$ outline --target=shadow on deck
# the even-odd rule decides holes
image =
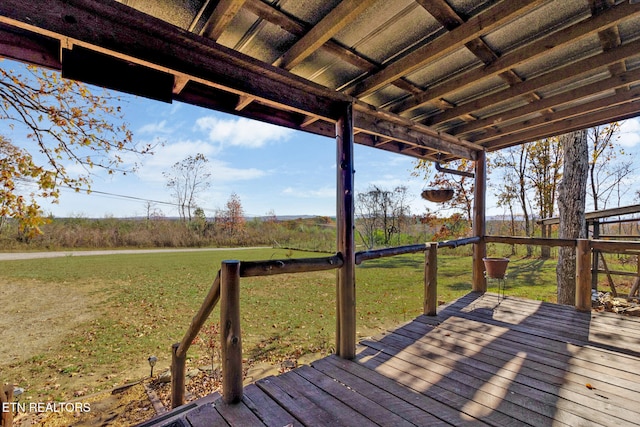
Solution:
[[[178,408],[171,413],[141,426],[186,427],[215,426],[356,426],[378,425],[399,426],[490,425],[494,426],[529,425],[537,427],[563,425],[638,425],[640,416],[640,320],[607,313],[579,313],[572,307],[510,297],[502,300],[498,295],[471,293],[440,309],[437,317],[420,317],[375,339],[361,342],[355,360],[349,361],[331,356],[278,376],[265,378],[246,387],[242,403],[227,406],[220,400],[205,400]]]

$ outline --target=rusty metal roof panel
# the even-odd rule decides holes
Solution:
[[[565,27],[574,22],[580,21],[590,15],[586,2],[580,1],[547,1],[543,5],[524,15],[507,23],[499,28],[484,36],[483,39],[497,54],[501,55],[520,46],[525,45],[536,39]]]
[[[528,61],[514,68],[515,73],[524,79],[530,79],[548,73],[566,66],[571,67],[571,64],[575,63],[581,60],[598,54],[602,52],[602,47],[596,34],[592,36],[582,39],[569,46],[554,49],[543,56]]]
[[[428,64],[416,71],[407,75],[407,79],[420,87],[427,88],[436,85],[440,82],[444,81],[454,75],[462,73],[472,68],[482,66],[482,62],[472,53],[467,48],[462,48],[445,57]]]
[[[47,66],[60,66],[59,49],[50,49],[47,43],[78,39],[81,46],[176,76],[173,98],[231,112],[241,110],[242,115],[297,128],[304,122],[307,131],[330,135],[336,105],[352,99],[359,112],[367,117],[359,136],[386,134],[376,123],[393,122],[384,129],[420,128],[424,138],[413,143],[409,133],[399,136],[385,135],[394,142],[379,147],[419,157],[445,150],[459,156],[468,156],[482,139],[483,129],[509,126],[505,142],[480,143],[489,150],[524,142],[512,128],[535,119],[541,110],[548,115],[571,108],[591,116],[595,99],[604,106],[598,112],[601,121],[633,116],[638,110],[635,93],[613,92],[610,86],[621,87],[628,81],[636,88],[640,63],[640,5],[625,0],[605,1],[563,0],[368,0],[366,8],[355,13],[366,1],[312,0],[122,0],[118,2],[107,0],[49,0],[46,14],[33,2],[3,0],[0,4],[0,16],[9,29],[0,26],[0,36],[16,37],[11,22],[31,39],[26,44],[0,43],[0,55],[39,61],[44,51]],[[66,26],[53,16],[91,16],[91,25]],[[563,122],[550,127],[540,126],[540,135],[563,131]],[[464,141],[432,132],[443,129],[470,138]],[[442,142],[424,151],[424,140]],[[566,99],[574,91],[581,94],[575,99]],[[528,131],[525,138],[535,138],[537,133]],[[212,96],[207,87],[224,96]],[[581,122],[574,117],[571,127]],[[605,106],[609,98],[615,107]],[[585,125],[596,119],[586,117]],[[115,77],[110,83],[118,88]]]
[[[401,57],[412,50],[417,44],[432,37],[442,27],[425,10],[412,1],[388,2],[380,8],[385,11],[381,17],[367,22],[361,20],[361,25],[345,28],[337,37],[338,41],[345,41],[347,45],[353,48],[360,54],[380,64],[384,64],[394,59]]]
[[[334,54],[320,50],[315,52],[308,58],[300,64],[291,70],[295,74],[332,89],[337,89],[362,74],[362,70],[355,66],[343,61],[338,60]]]

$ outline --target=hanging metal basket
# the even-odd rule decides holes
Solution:
[[[454,195],[454,190],[450,188],[444,188],[438,189],[432,188],[434,189],[426,189],[421,192],[421,197],[428,201],[433,202],[440,203],[448,201],[452,199]]]

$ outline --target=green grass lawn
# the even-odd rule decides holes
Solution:
[[[271,249],[254,250],[70,257],[0,262],[0,296],[6,301],[25,302],[13,313],[5,308],[1,323],[18,334],[12,340],[3,340],[3,346],[16,346],[16,355],[0,360],[1,381],[14,383],[26,388],[31,399],[68,399],[80,390],[88,393],[140,378],[148,372],[147,357],[152,354],[159,357],[156,373],[170,366],[171,344],[180,341],[209,288],[223,259],[257,260],[310,257],[322,255]],[[277,362],[307,353],[329,353],[333,351],[335,330],[335,270],[241,279],[241,307],[244,357],[250,362]],[[424,255],[418,254],[368,261],[356,268],[357,298],[357,329],[359,337],[369,336],[413,318],[422,312]],[[506,294],[550,301],[555,301],[555,260],[512,260],[506,285]],[[471,291],[471,257],[451,255],[446,249],[439,253],[438,300],[448,302]],[[206,350],[195,344],[189,352],[191,366],[205,365]],[[216,308],[210,320],[217,321],[220,313]]]

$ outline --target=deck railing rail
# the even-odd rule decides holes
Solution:
[[[213,283],[200,308],[194,317],[182,340],[172,346],[171,383],[171,406],[175,408],[185,403],[186,356],[189,349],[204,324],[216,306],[220,301],[220,310],[223,400],[228,403],[237,402],[242,399],[242,347],[241,342],[239,285],[241,277],[251,277],[281,274],[320,271],[340,268],[344,262],[342,255],[338,253],[329,257],[254,261],[243,261],[231,260],[223,261]],[[454,240],[396,247],[358,252],[355,255],[357,265],[367,260],[421,252],[425,252],[425,268],[423,312],[427,315],[435,315],[437,307],[437,248],[452,248],[478,242],[480,237],[473,237]]]
[[[631,293],[640,286],[640,242],[634,241],[591,239],[563,239],[509,236],[484,236],[485,243],[496,243],[547,246],[554,247],[561,246],[576,247],[576,309],[580,311],[589,311],[591,307],[591,291],[593,287],[592,276],[597,273],[606,272],[609,278],[611,274],[627,276],[633,276],[637,278]],[[630,272],[609,270],[605,265],[605,270],[601,270],[593,262],[598,259],[592,255],[601,252],[624,254],[634,254],[639,256],[637,272]],[[615,288],[611,286],[615,297]]]

